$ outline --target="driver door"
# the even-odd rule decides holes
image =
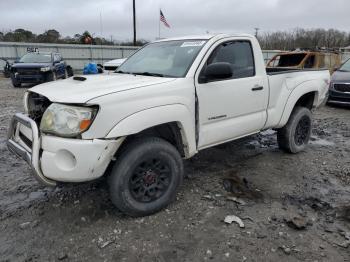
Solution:
[[[198,99],[199,113],[199,131],[198,148],[202,149],[213,145],[218,144],[244,136],[258,132],[263,128],[266,118],[266,109],[268,98],[268,85],[266,76],[261,72],[256,70],[255,63],[255,56],[250,40],[233,40],[229,41],[224,41],[212,48],[204,63],[197,78],[196,89]],[[205,78],[204,74],[206,66],[217,62],[221,62],[230,63],[233,73],[232,77],[225,79],[221,79],[206,81],[201,79]]]

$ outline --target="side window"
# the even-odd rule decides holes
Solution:
[[[315,63],[315,55],[310,55],[305,62],[304,67],[305,68],[313,68]]]
[[[60,55],[56,54],[54,54],[54,61],[59,61],[57,62],[61,61],[61,59]]]
[[[255,71],[254,58],[252,47],[249,41],[234,41],[232,42],[227,42],[222,44],[215,49],[207,61],[207,65],[218,62],[226,62],[231,64],[233,75],[232,79],[251,77],[255,75]]]

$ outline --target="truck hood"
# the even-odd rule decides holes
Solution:
[[[17,63],[12,65],[13,68],[39,68],[51,66],[51,63]]]
[[[145,76],[126,74],[114,74],[110,75],[100,74],[95,75],[86,75],[79,77],[87,80],[74,80],[75,76],[65,80],[60,80],[39,85],[34,87],[29,90],[30,91],[43,95],[53,102],[68,103],[85,103],[94,98],[108,94],[130,90],[168,82],[176,80],[173,78],[165,78],[161,77]]]

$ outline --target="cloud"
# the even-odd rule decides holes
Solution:
[[[253,33],[256,26],[264,31],[287,30],[297,27],[310,28],[336,28],[342,30],[348,30],[350,23],[348,16],[348,11],[350,7],[350,1],[346,0],[288,0],[222,0],[218,1],[208,0],[136,0],[137,12],[137,28],[138,38],[153,40],[158,36],[159,16],[160,7],[172,28],[168,29],[161,25],[161,33],[163,37],[182,35],[222,32],[242,32]],[[82,32],[86,30],[101,36],[100,19],[100,13],[102,14],[103,28],[102,33],[104,37],[124,40],[132,38],[132,0],[101,0],[95,1],[87,0],[38,0],[34,1],[20,0],[0,1],[0,30],[12,30],[18,28],[23,28],[39,33],[52,28],[57,29],[64,36]]]

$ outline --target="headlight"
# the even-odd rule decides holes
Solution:
[[[87,130],[90,126],[97,112],[97,109],[92,107],[85,107],[73,106],[61,104],[53,103],[48,107],[43,116],[41,122],[40,126],[40,130],[44,132],[54,134],[65,137],[73,137],[78,135],[82,133]]]
[[[51,68],[49,67],[42,67],[44,68],[40,68],[41,73],[42,72],[46,72],[51,70]]]

